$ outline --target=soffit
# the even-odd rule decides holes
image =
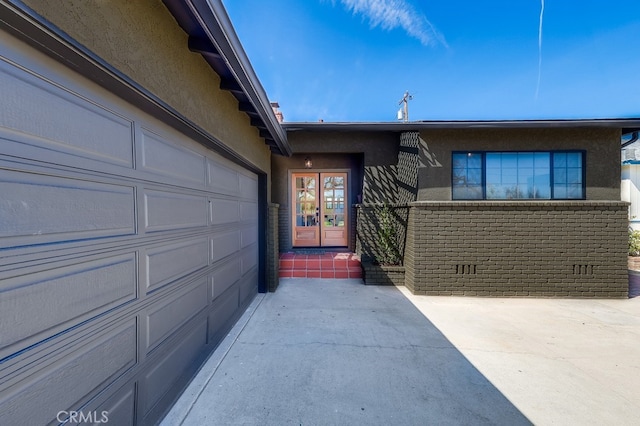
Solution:
[[[217,151],[223,156],[256,172],[260,172],[255,166],[233,151],[225,144],[215,138],[170,106],[83,46],[29,8],[19,0],[1,0],[0,5],[0,30],[4,30],[50,56],[144,111],[183,132],[188,136]],[[291,150],[284,131],[276,119],[263,91],[259,94],[254,90],[250,96],[251,91],[247,89],[244,97],[237,95],[243,100],[247,99],[254,102],[256,97],[265,97],[261,101],[262,108],[255,107],[253,103],[247,102],[252,126],[257,127],[265,141],[270,147],[272,152],[283,155],[291,155]],[[252,83],[261,88],[257,80]],[[239,101],[239,108],[243,107],[243,101]],[[226,69],[231,74],[231,66]],[[252,80],[245,75],[245,79]],[[269,109],[264,107],[265,102]],[[221,76],[222,81],[227,81]]]
[[[188,48],[192,51],[200,54],[221,78],[220,89],[228,91],[238,100],[238,108],[249,116],[251,125],[257,128],[272,152],[287,156],[292,154],[285,132],[273,113],[268,98],[245,53],[223,5],[220,0],[163,0],[165,5],[188,36]]]
[[[287,132],[306,131],[340,131],[345,132],[368,131],[385,131],[398,132],[417,131],[431,129],[499,129],[572,128],[588,127],[597,128],[613,128],[620,129],[623,134],[632,132],[640,129],[640,118],[631,118],[629,119],[583,119],[561,120],[442,120],[402,122],[296,122],[283,123],[283,127]]]

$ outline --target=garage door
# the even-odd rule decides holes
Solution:
[[[12,38],[0,32],[0,425],[39,425],[81,419],[118,425],[151,423],[157,420],[258,290],[258,176],[221,157]]]

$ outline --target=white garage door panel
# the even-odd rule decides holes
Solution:
[[[65,361],[57,364],[37,377],[32,377],[30,382],[23,388],[19,390],[6,401],[0,402],[0,425],[44,425],[54,420],[59,411],[72,409],[81,399],[104,383],[116,377],[134,365],[136,361],[136,323],[132,320],[129,324],[107,335],[101,336],[97,342],[86,342],[78,347]]]
[[[0,238],[10,237],[26,237],[19,240],[22,244],[30,244],[86,238],[135,234],[135,199],[133,187],[121,186],[42,175],[0,170]],[[4,241],[0,239],[0,243],[4,246],[16,244],[17,240]]]
[[[231,232],[218,234],[211,237],[211,261],[212,263],[222,259],[236,252],[240,249],[240,235],[238,231]]]
[[[117,393],[105,403],[94,410],[90,407],[81,410],[86,413],[95,411],[101,415],[104,410],[108,413],[108,423],[120,426],[133,426],[135,417],[135,385],[131,385],[124,388]]]
[[[241,230],[241,244],[243,248],[258,242],[258,227],[250,227]]]
[[[222,338],[224,327],[237,310],[239,305],[239,288],[238,283],[234,283],[221,296],[216,298],[213,303],[213,308],[208,317],[208,328],[209,332],[208,336],[209,340],[215,342]]]
[[[177,243],[173,243],[149,249],[146,256],[147,270],[147,292],[154,290],[168,283],[204,267],[208,265],[208,238],[199,238],[194,240],[182,241]]]
[[[234,223],[239,221],[239,204],[237,200],[219,199],[211,199],[210,206],[211,204],[211,222],[213,225],[217,225]]]
[[[256,269],[253,272],[243,278],[240,283],[239,294],[239,299],[241,305],[252,299],[257,293],[257,289],[254,284],[258,279]]]
[[[208,167],[208,185],[213,191],[225,194],[231,194],[233,195],[238,193],[240,183],[237,171],[223,165],[219,162],[208,159],[207,165]]]
[[[243,221],[258,221],[258,204],[253,202],[240,202],[240,219]]]
[[[54,150],[66,150],[82,157],[91,157],[122,166],[133,167],[133,125],[132,121],[81,97],[70,91],[18,68],[6,62],[6,58],[0,58],[0,83],[3,107],[0,116],[0,126],[35,136],[40,139],[33,139],[34,144],[44,146]]]
[[[222,294],[236,282],[241,278],[241,261],[237,257],[230,260],[226,263],[217,267],[215,271],[210,276],[211,299],[214,300]]]
[[[42,340],[53,334],[125,302],[135,299],[137,286],[136,253],[130,254],[69,266],[39,273],[23,275],[12,279],[4,280],[0,286],[0,322],[2,326],[0,337],[0,359],[7,355],[3,348],[33,336],[38,335],[36,341]],[[9,351],[14,352],[26,345],[35,343],[32,339],[19,347],[11,347]]]
[[[182,194],[172,192],[144,189],[144,196],[145,231],[149,232],[182,229],[203,226],[207,226],[207,221],[208,201],[206,196],[201,196]]]
[[[60,410],[109,410],[109,424],[153,424],[232,324],[259,284],[259,175],[195,141],[45,55],[0,30],[0,360],[0,424],[48,424]]]
[[[154,363],[155,367],[148,372],[141,380],[141,393],[142,397],[141,410],[145,415],[164,394],[179,378],[182,372],[186,370],[198,356],[206,342],[207,334],[207,326],[206,321],[199,324],[181,341],[174,345],[172,350],[162,359]]]
[[[242,273],[243,275],[247,273],[252,269],[257,266],[258,260],[258,249],[256,244],[243,250],[241,257]]]
[[[147,354],[160,342],[166,338],[175,330],[192,318],[208,304],[207,285],[206,277],[201,277],[191,289],[177,296],[173,296],[169,299],[158,303],[150,308],[146,317],[147,332],[146,339],[146,346]]]
[[[203,186],[205,185],[205,157],[202,155],[166,140],[147,129],[143,128],[142,133],[141,147],[142,151],[142,162],[141,169],[163,176],[180,179],[184,181]]]
[[[245,174],[240,174],[240,197],[249,199],[253,200],[257,200],[258,188],[258,183],[257,179],[255,175],[251,176],[243,175]]]

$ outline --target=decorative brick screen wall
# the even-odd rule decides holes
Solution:
[[[411,203],[405,258],[405,284],[414,294],[441,295],[569,297],[591,297],[624,298],[628,293],[627,258],[627,203],[614,201],[546,202],[419,202]]]

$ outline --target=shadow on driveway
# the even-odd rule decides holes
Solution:
[[[198,375],[208,378],[193,381],[201,389],[188,389],[184,396],[191,401],[181,401],[181,412],[188,412],[187,418],[170,414],[163,424],[268,425],[358,425],[501,424],[518,425],[532,423],[517,409],[394,287],[364,286],[360,280],[282,279],[277,292],[264,295],[242,330],[217,363],[208,363]]]

